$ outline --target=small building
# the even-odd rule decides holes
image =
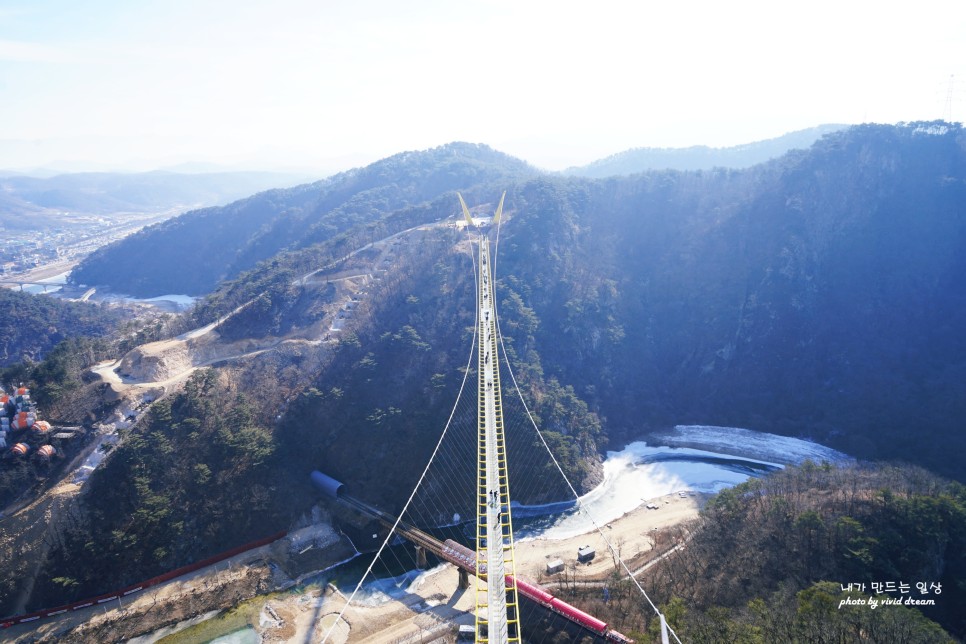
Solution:
[[[474,642],[476,638],[476,630],[474,626],[470,625],[460,625],[459,628],[457,638],[457,642]]]
[[[546,567],[546,574],[555,574],[564,571],[564,561],[558,558],[547,562]]]
[[[589,562],[595,558],[595,550],[588,545],[578,549],[578,562],[583,563]]]

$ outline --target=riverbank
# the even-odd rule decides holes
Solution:
[[[637,570],[662,552],[654,544],[667,542],[671,546],[669,531],[695,518],[712,494],[684,492],[643,500],[639,507],[602,526],[603,535],[595,532],[559,539],[540,537],[515,542],[515,569],[519,578],[553,588],[573,581],[590,582],[605,580],[615,571],[615,562],[606,543],[611,543],[632,570]],[[366,590],[364,599],[357,598],[345,611],[344,622],[334,629],[328,641],[336,644],[361,642],[384,643],[403,641],[427,641],[451,632],[460,624],[474,625],[475,595],[472,584],[468,590],[458,589],[458,570],[452,564],[442,564],[397,587]],[[303,641],[320,641],[336,621],[336,617],[345,607],[346,597],[330,588],[313,606],[297,596],[273,599],[272,606],[281,615],[280,609],[293,616],[293,621],[285,624],[267,624],[255,628],[264,642]],[[594,559],[587,563],[577,563],[577,549],[589,545],[597,551]],[[564,560],[564,572],[547,574],[547,563],[555,559]],[[307,612],[315,612],[318,618],[312,623],[304,618]],[[290,639],[279,639],[283,628]]]
[[[748,430],[728,428],[678,428],[670,443],[688,439],[689,447],[650,446],[642,442],[632,443],[619,452],[608,452],[602,485],[581,499],[581,505],[596,517],[603,532],[599,534],[581,514],[570,511],[534,521],[531,507],[514,510],[516,576],[554,590],[570,583],[603,583],[619,568],[610,548],[635,572],[681,541],[680,526],[695,518],[714,493],[787,462],[816,457],[814,443],[770,435],[757,435],[753,451],[732,445],[727,451],[717,444],[729,437],[742,439]],[[185,615],[184,619],[219,606],[219,602],[198,601],[213,588],[224,586],[220,601],[235,597],[220,617],[173,633],[164,632],[165,644],[198,644],[240,627],[263,642],[320,641],[346,605],[346,597],[333,587],[310,583],[314,579],[326,579],[313,573],[345,559],[353,552],[342,543],[338,556],[326,537],[311,547],[300,539],[252,554],[250,561],[236,564],[262,570],[250,578],[223,579],[224,571],[213,570],[158,602],[152,597],[148,611],[125,610],[119,615],[102,606],[96,610],[108,613],[90,621],[134,624],[161,616],[158,626],[171,625],[170,615]],[[474,623],[475,592],[458,589],[458,571],[446,563],[430,571],[393,580],[370,581],[345,612],[345,620],[336,627],[331,642],[384,642],[429,638],[456,630],[456,625]],[[596,552],[591,562],[577,562],[577,549],[589,547]],[[563,570],[549,574],[547,564],[560,559]],[[65,633],[62,629],[36,629],[49,634]],[[90,635],[92,623],[76,630]],[[536,531],[536,536],[519,538],[528,531]],[[19,641],[55,641],[31,638]],[[160,641],[149,636],[141,642]],[[336,537],[329,527],[327,537]]]
[[[560,582],[564,574],[547,574],[547,563],[554,560],[563,560],[568,577],[580,580],[603,580],[618,569],[610,548],[634,571],[653,556],[658,534],[667,529],[697,518],[701,509],[713,495],[694,492],[678,492],[651,499],[643,499],[639,507],[602,526],[602,533],[594,532],[562,539],[539,537],[518,541],[515,545],[517,574],[522,578],[551,586]],[[577,550],[588,546],[595,551],[594,559],[585,563],[577,563]]]

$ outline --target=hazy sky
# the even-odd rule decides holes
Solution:
[[[547,169],[561,169],[634,147],[729,146],[824,123],[888,122],[938,119],[966,120],[966,2],[949,0],[908,3],[813,0],[809,2],[568,1],[494,0],[487,1],[181,0],[0,0],[0,168],[27,168],[59,161],[89,162],[105,168],[139,170],[191,161],[263,167],[309,167],[326,174],[405,150],[424,149],[455,140],[485,143]],[[952,111],[946,108],[952,86]]]

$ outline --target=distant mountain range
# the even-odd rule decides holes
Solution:
[[[0,176],[0,224],[15,228],[34,227],[56,221],[57,212],[96,214],[132,212],[159,212],[174,208],[224,204],[266,189],[293,185],[306,181],[306,175],[263,172],[228,172],[191,174],[158,171],[145,173],[79,173],[40,177],[18,175]],[[25,220],[21,215],[32,215]]]
[[[98,214],[158,212],[180,207],[185,208],[222,205],[269,189],[294,186],[312,178],[304,174],[273,172],[225,171],[203,164],[184,164],[165,170],[136,173],[99,172],[59,173],[40,171],[28,173],[0,170],[0,225],[19,229],[58,226],[58,212]],[[777,157],[792,149],[804,149],[826,134],[842,129],[845,125],[823,125],[794,132],[772,139],[726,148],[695,146],[687,148],[637,148],[618,153],[584,166],[569,168],[560,174],[588,177],[601,177],[632,174],[657,169],[698,170],[716,167],[745,168]],[[361,172],[355,169],[335,176],[343,179]]]
[[[718,167],[739,169],[753,166],[781,156],[792,149],[807,149],[824,135],[844,129],[849,126],[838,124],[826,124],[793,132],[774,138],[730,147],[716,148],[701,145],[684,148],[635,148],[618,153],[582,166],[569,168],[560,174],[597,178],[634,174],[650,170],[707,170]]]

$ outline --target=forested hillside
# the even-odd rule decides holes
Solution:
[[[84,519],[51,551],[47,579],[32,600],[39,606],[81,597],[135,581],[219,552],[229,543],[241,543],[287,527],[318,500],[307,473],[319,468],[345,482],[357,496],[382,508],[397,509],[413,487],[454,405],[467,357],[474,317],[472,261],[459,245],[465,234],[445,228],[424,233],[414,245],[398,250],[398,267],[373,286],[372,300],[355,308],[357,331],[343,335],[331,355],[311,345],[283,349],[237,365],[197,373],[174,399],[157,403],[145,419],[123,434],[123,444],[91,480],[91,495]],[[532,406],[570,477],[586,491],[592,483],[604,438],[599,420],[568,387],[539,373],[539,354],[530,349],[528,370],[517,362],[526,392],[540,401]],[[298,301],[281,281],[264,295],[264,315],[241,318],[248,332],[278,332],[262,323],[277,319],[297,320]],[[503,321],[520,347],[531,342],[527,311],[507,309]],[[77,556],[83,543],[104,543],[95,556]],[[520,500],[541,502],[567,497],[561,482],[556,483],[556,497]],[[518,475],[523,463],[511,464],[511,476]],[[0,603],[14,593],[0,588]],[[472,490],[474,470],[466,469]]]
[[[119,313],[92,303],[64,301],[47,296],[35,295],[1,288],[0,296],[0,368],[23,362],[39,361],[57,344],[66,339],[79,336],[97,337],[108,335],[118,328],[122,317]]]
[[[535,336],[546,371],[572,386],[603,417],[611,440],[638,436],[648,428],[683,422],[726,424],[814,438],[864,458],[910,459],[957,478],[966,476],[961,463],[947,455],[966,447],[962,426],[966,403],[959,386],[966,375],[966,298],[958,285],[966,274],[966,156],[959,128],[867,126],[828,136],[811,149],[747,171],[667,172],[599,181],[538,179],[518,186],[507,195],[508,208],[519,216],[506,226],[500,266],[506,284],[516,277],[523,300],[540,319]]]
[[[497,270],[501,308],[514,357],[545,379],[570,390],[576,402],[603,419],[602,433],[616,444],[678,422],[727,424],[820,440],[861,458],[907,459],[955,477],[966,477],[960,462],[947,456],[966,446],[961,427],[966,401],[959,390],[966,373],[966,296],[957,286],[966,271],[966,154],[959,126],[912,123],[904,126],[863,126],[829,135],[812,148],[745,171],[663,172],[600,180],[541,176],[509,185]],[[310,244],[312,228],[289,250],[223,284],[193,312],[191,326],[206,323],[256,296],[260,301],[224,331],[233,336],[285,333],[304,304],[295,277],[389,234],[457,213],[452,192],[332,230],[322,244]],[[410,278],[374,305],[392,314],[374,317],[357,362],[370,352],[376,364],[392,363],[393,346],[378,339],[408,326],[435,352],[453,352],[465,338],[453,334],[461,291],[430,298],[431,278],[459,285],[457,255],[441,245],[431,256],[400,269]],[[361,386],[385,375],[380,368],[357,382],[351,362],[318,376],[322,391],[352,383],[353,395],[337,403],[323,401],[298,427],[314,426],[317,416],[368,418],[374,410]],[[423,378],[436,372],[429,362],[419,375],[374,387],[372,396],[417,400],[427,395]],[[440,148],[419,158],[431,166],[417,175],[438,176],[438,153],[452,159],[464,146]],[[412,172],[417,156],[399,155],[388,167]],[[472,204],[495,196],[478,186],[465,191]],[[384,212],[365,206],[359,192],[356,209]]]
[[[800,467],[787,469],[722,492],[703,510],[701,518],[677,537],[687,544],[641,575],[641,580],[682,641],[696,644],[790,642],[912,642],[945,644],[966,633],[962,611],[966,590],[961,581],[966,570],[966,492],[961,484],[947,482],[917,468],[852,466],[839,468],[807,462]],[[640,597],[626,580],[613,580],[609,602],[601,601],[598,592],[576,591],[593,613],[627,630],[642,630],[657,638],[658,626],[649,610],[639,610]],[[641,628],[640,614],[649,620],[649,629]]]
[[[320,468],[346,481],[358,496],[394,508],[419,472],[455,398],[472,327],[472,274],[465,233],[456,230],[458,187],[470,204],[488,204],[508,189],[495,272],[502,333],[534,413],[574,479],[590,486],[601,450],[681,422],[732,425],[819,440],[861,458],[901,459],[964,480],[962,418],[966,416],[966,338],[966,291],[966,144],[959,125],[930,123],[858,127],[828,135],[811,148],[746,170],[665,171],[605,179],[546,176],[485,147],[455,144],[424,153],[407,153],[308,187],[262,194],[221,209],[192,213],[105,251],[85,266],[150,291],[208,292],[206,300],[182,318],[180,332],[212,321],[245,305],[218,329],[223,340],[275,346],[243,362],[219,364],[135,426],[90,485],[107,491],[89,506],[67,541],[52,550],[48,578],[69,578],[74,584],[44,586],[36,601],[47,603],[94,590],[97,580],[129,581],[244,541],[261,529],[284,528],[316,500],[306,474]],[[373,278],[348,330],[329,339],[316,331],[332,324],[321,307],[334,289],[327,278],[313,285],[307,274],[330,266]],[[202,531],[189,526],[198,490],[214,519]],[[398,234],[399,247],[376,266],[372,244]],[[78,557],[74,545],[104,540],[105,558]],[[263,521],[255,524],[243,509],[253,490]],[[128,567],[108,569],[115,558]]]
[[[146,297],[172,293],[202,295],[214,289],[221,280],[230,279],[282,251],[308,247],[356,227],[372,223],[406,206],[420,204],[448,191],[488,182],[510,183],[535,172],[524,163],[483,146],[455,143],[422,152],[404,152],[363,168],[341,173],[322,181],[289,189],[271,190],[221,208],[202,209],[149,228],[91,255],[70,276],[72,283],[104,286],[113,291]]]
[[[241,543],[264,536],[274,525],[284,529],[293,518],[283,514],[291,509],[277,483],[276,473],[282,464],[271,460],[275,449],[270,432],[261,424],[253,401],[232,394],[211,370],[190,379],[181,393],[156,404],[137,430],[129,432],[104,469],[93,478],[83,518],[65,533],[46,564],[51,574],[42,576],[34,601],[39,606],[94,594],[181,566],[223,550],[227,544]],[[0,601],[8,602],[16,587],[15,578],[0,586]]]

